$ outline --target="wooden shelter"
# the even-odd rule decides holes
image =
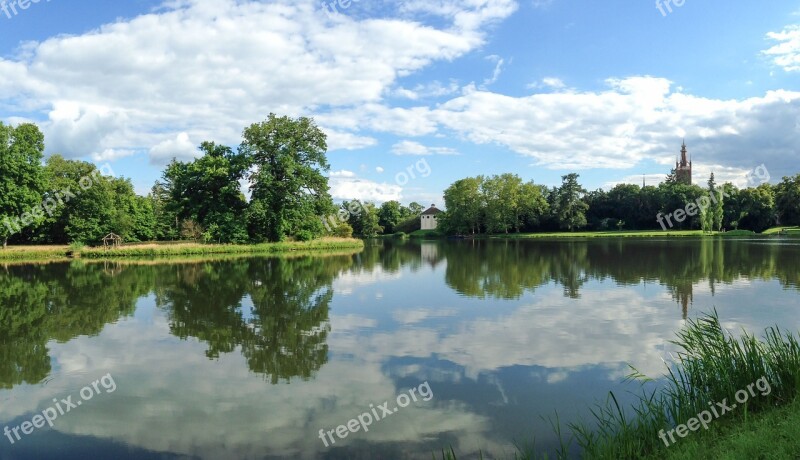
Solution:
[[[107,235],[103,238],[104,248],[107,250],[113,248],[119,248],[122,243],[122,238],[118,235],[117,235],[112,232]]]

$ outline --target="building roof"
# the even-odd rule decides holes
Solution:
[[[435,204],[432,204],[430,208],[429,208],[423,212],[422,211],[422,215],[435,215],[444,212],[436,207]]]

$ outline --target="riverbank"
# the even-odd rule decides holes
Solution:
[[[797,398],[800,387],[800,343],[795,335],[775,328],[767,328],[762,340],[746,333],[737,339],[724,330],[715,312],[697,320],[690,320],[673,343],[678,346],[677,361],[669,368],[665,386],[650,391],[644,390],[653,381],[635,371],[631,377],[642,382],[644,392],[633,412],[620,408],[612,394],[606,403],[594,409],[593,429],[584,424],[573,425],[573,431],[586,459],[644,458],[654,459],[727,458],[721,452],[736,452],[736,458],[759,458],[783,451],[796,453],[800,445],[800,427],[786,422],[800,419],[800,402]],[[769,458],[789,458],[778,455]]]
[[[222,245],[189,243],[128,245],[113,249],[61,246],[25,246],[9,247],[4,250],[0,250],[0,261],[17,261],[66,260],[70,258],[101,259],[130,258],[146,258],[226,254],[242,254],[246,255],[273,254],[313,251],[326,251],[363,248],[364,244],[362,240],[341,238],[325,238],[306,242],[290,242],[268,243],[249,245]]]
[[[620,407],[614,394],[610,393],[606,401],[591,408],[590,423],[582,422],[570,424],[567,430],[555,423],[562,448],[551,457],[536,450],[521,449],[512,458],[561,459],[573,458],[574,450],[579,450],[582,458],[596,460],[636,459],[655,460],[692,460],[700,458],[794,458],[800,450],[800,345],[797,336],[774,327],[766,330],[762,340],[746,333],[737,339],[723,328],[716,312],[696,320],[690,320],[673,343],[679,350],[674,362],[668,367],[666,382],[654,380],[635,371],[628,378],[640,382],[643,387],[635,407]],[[434,458],[454,460],[460,456],[451,447],[434,454]]]
[[[704,232],[700,230],[671,230],[667,231],[657,230],[592,231],[558,232],[526,233],[491,234],[482,234],[465,238],[486,239],[506,239],[563,238],[652,238],[675,237],[692,237],[696,238],[711,237],[745,237],[790,236],[800,236],[800,227],[776,227],[766,230],[760,234],[745,230],[731,230],[724,232]],[[418,231],[411,234],[412,237],[429,238],[451,238],[440,234],[435,231]]]

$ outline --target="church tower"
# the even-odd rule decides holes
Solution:
[[[683,183],[690,185],[692,184],[692,162],[687,159],[687,150],[685,140],[682,144],[681,155],[680,160],[676,163],[675,172],[675,176],[678,182]]]

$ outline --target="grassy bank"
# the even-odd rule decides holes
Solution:
[[[530,238],[619,238],[642,237],[699,237],[716,235],[721,233],[714,232],[713,234],[704,233],[700,230],[672,231],[646,230],[644,231],[589,231],[567,232],[524,233],[515,233],[492,235],[486,236],[490,238],[506,238],[515,239],[519,238],[523,239]]]
[[[672,343],[678,347],[676,362],[669,367],[666,382],[656,382],[634,371],[630,378],[643,384],[639,402],[632,408],[620,407],[614,394],[610,392],[607,401],[591,409],[591,423],[572,423],[570,429],[556,432],[563,448],[552,457],[535,450],[522,450],[508,458],[521,459],[573,458],[579,447],[581,458],[594,460],[643,459],[770,459],[797,458],[800,447],[800,343],[794,334],[787,334],[776,327],[767,329],[762,340],[746,333],[737,339],[730,336],[720,325],[718,314],[714,313],[696,320],[691,320]],[[433,454],[433,458],[456,459],[462,454],[449,447]],[[705,430],[699,419],[708,419]],[[730,409],[726,411],[716,403],[722,403]],[[556,419],[554,428],[561,430]],[[670,441],[670,429],[675,442]]]
[[[556,232],[532,233],[515,233],[477,236],[481,238],[516,239],[543,238],[648,238],[671,237],[736,237],[781,236],[800,236],[800,228],[794,227],[778,227],[765,231],[760,234],[747,230],[730,230],[726,232],[717,232],[705,233],[701,230],[674,230],[664,231],[660,230],[600,231]]]
[[[69,246],[11,246],[4,249],[0,249],[0,261],[42,260],[61,259],[66,259],[70,249]]]
[[[777,328],[768,328],[762,340],[746,333],[736,339],[724,332],[716,313],[688,323],[688,327],[679,333],[674,343],[680,348],[675,365],[669,369],[666,387],[643,393],[632,415],[618,406],[612,393],[608,401],[592,411],[597,426],[591,429],[581,423],[572,426],[577,443],[582,447],[585,458],[600,459],[639,458],[719,458],[715,449],[765,445],[761,436],[771,427],[780,429],[769,434],[769,438],[786,440],[800,429],[785,427],[781,420],[800,419],[800,407],[796,398],[800,389],[800,344],[794,334],[787,334]],[[707,422],[708,431],[696,424],[698,416],[713,407],[723,411],[716,403],[725,401],[732,409]],[[713,456],[686,457],[688,452],[714,452]],[[668,448],[664,439],[671,429],[675,440]],[[684,437],[674,430],[683,424]],[[752,458],[762,458],[771,450],[767,450]],[[641,375],[633,374],[644,383],[649,380]],[[789,445],[771,445],[772,450]],[[696,432],[685,428],[696,425]]]
[[[70,257],[92,259],[165,257],[209,255],[222,254],[278,254],[302,251],[331,251],[363,248],[363,241],[355,239],[329,238],[325,238],[307,242],[292,242],[270,243],[251,245],[212,245],[190,243],[186,244],[152,244],[130,245],[115,249],[93,248],[72,248],[64,246],[12,247],[5,250],[0,250],[0,260],[15,261],[53,259],[64,259]]]

